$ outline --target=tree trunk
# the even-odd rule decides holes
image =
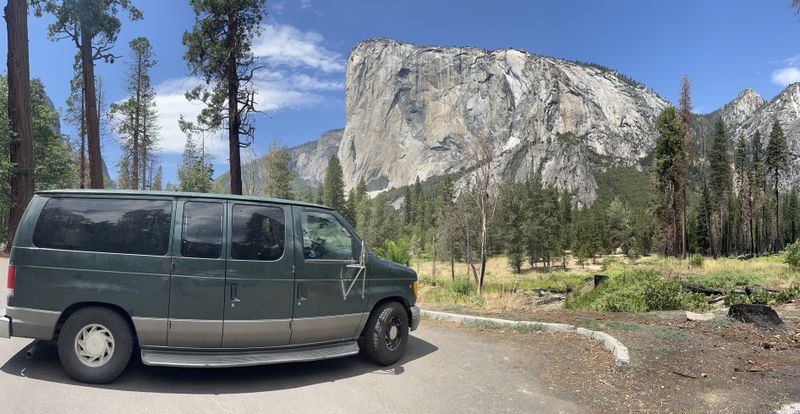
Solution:
[[[80,148],[79,185],[80,189],[84,189],[86,184],[86,121],[85,98],[85,87],[81,84],[81,90],[80,129],[80,133],[81,141]]]
[[[449,252],[451,279],[453,282],[455,278],[454,263],[454,248],[452,239],[450,236],[449,245]]]
[[[482,296],[482,292],[484,281],[486,268],[487,254],[486,256],[488,230],[488,226],[485,208],[481,207],[481,242],[480,253],[481,257],[480,272],[478,288],[478,294]]]
[[[432,238],[432,265],[431,274],[433,279],[435,280],[436,274],[436,239],[435,234]]]
[[[134,113],[134,122],[132,134],[132,146],[131,150],[132,160],[132,173],[130,187],[133,189],[139,189],[140,176],[139,153],[140,149],[139,146],[140,140],[141,118],[140,108],[141,108],[141,63],[141,56],[137,57],[136,84],[136,89]]]
[[[82,71],[84,90],[84,100],[86,108],[86,121],[89,170],[89,187],[93,189],[101,189],[104,187],[103,182],[103,170],[100,146],[99,123],[99,117],[98,113],[94,74],[94,63],[92,47],[92,36],[89,30],[90,24],[81,24],[81,43],[80,47]]]
[[[234,195],[242,195],[242,189],[241,166],[240,157],[240,144],[239,133],[241,121],[240,115],[238,111],[238,90],[239,84],[238,80],[236,56],[235,50],[237,49],[236,39],[237,27],[236,13],[232,12],[228,16],[228,25],[227,44],[229,53],[228,57],[226,70],[228,91],[229,143],[229,150],[230,192]]]
[[[774,188],[775,198],[775,228],[774,246],[773,248],[775,254],[780,250],[780,241],[781,233],[780,224],[779,209],[780,205],[779,194],[779,172],[777,168],[774,173],[775,184]]]
[[[28,47],[27,0],[9,0],[5,9],[5,18],[7,25],[8,50],[7,55],[8,85],[8,112],[12,137],[10,141],[10,161],[12,165],[12,174],[10,180],[11,203],[8,215],[6,251],[10,251],[19,222],[26,207],[34,194],[34,170],[29,61]]]
[[[684,182],[682,189],[681,228],[681,245],[682,259],[687,259],[687,243],[686,222],[687,224],[686,215],[686,183]]]

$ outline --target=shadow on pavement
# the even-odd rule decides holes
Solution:
[[[102,385],[85,384],[74,381],[63,370],[59,362],[57,347],[49,344],[41,344],[31,359],[24,357],[28,345],[17,353],[0,368],[5,374],[52,382],[116,390],[186,394],[231,394],[259,392],[288,389],[341,380],[362,375],[402,375],[405,370],[404,364],[426,356],[438,350],[436,346],[415,336],[410,336],[404,357],[396,364],[386,367],[379,366],[363,355],[320,361],[239,368],[179,368],[151,367],[143,365],[137,355],[132,356],[129,366],[114,383]]]

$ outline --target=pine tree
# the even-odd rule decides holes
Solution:
[[[121,103],[111,104],[111,115],[114,120],[114,128],[118,137],[118,141],[123,152],[122,157],[126,164],[129,178],[125,188],[138,189],[146,189],[151,185],[148,181],[148,175],[152,160],[151,156],[158,144],[157,129],[157,114],[155,108],[155,91],[151,84],[150,71],[156,64],[150,43],[146,38],[140,37],[132,40],[129,44],[132,53],[129,76],[126,87],[129,97]]]
[[[286,199],[290,199],[294,196],[293,188],[294,174],[291,170],[291,154],[288,148],[277,140],[272,142],[267,153],[261,162],[264,170],[263,176],[264,180],[263,189],[265,196]]]
[[[765,155],[760,132],[756,131],[753,138],[751,146],[751,162],[750,181],[752,186],[753,200],[752,206],[753,216],[751,226],[751,232],[753,235],[753,252],[757,253],[764,252],[767,232],[765,217],[767,216],[765,194],[766,185],[765,174],[766,176]]]
[[[713,137],[709,154],[709,188],[712,211],[711,220],[711,240],[712,254],[716,257],[720,255],[726,255],[730,252],[731,230],[730,222],[731,216],[731,194],[733,189],[731,165],[731,160],[727,135],[723,121],[719,117],[715,124],[715,132]]]
[[[206,193],[210,192],[212,187],[213,167],[205,155],[202,146],[200,151],[191,136],[187,136],[182,163],[178,170],[179,185],[181,191]]]
[[[778,121],[774,120],[771,131],[769,142],[767,146],[766,163],[767,169],[772,176],[772,183],[775,203],[774,218],[775,237],[773,244],[773,251],[778,252],[782,247],[780,232],[780,207],[779,199],[780,179],[787,168],[788,164],[788,146],[782,129]]]
[[[413,221],[414,213],[413,214],[414,207],[414,203],[413,199],[411,186],[406,186],[405,191],[403,203],[404,221],[405,225],[413,225]]]
[[[502,236],[504,248],[509,264],[516,273],[520,273],[522,265],[524,261],[524,236],[522,226],[525,214],[525,201],[522,196],[525,192],[525,185],[511,181],[507,181],[501,186],[500,193],[499,217],[504,229]]]
[[[608,218],[609,239],[612,244],[612,249],[620,248],[625,255],[630,257],[633,241],[632,219],[630,210],[627,205],[615,197],[606,209],[606,215]]]
[[[103,189],[103,169],[100,145],[100,120],[95,83],[94,66],[95,60],[103,60],[108,63],[113,63],[116,58],[111,52],[121,27],[121,21],[117,16],[117,11],[127,10],[129,20],[133,21],[142,19],[142,13],[128,0],[103,1],[87,0],[44,0],[36,3],[35,13],[40,16],[45,12],[52,14],[56,21],[49,26],[49,36],[52,40],[71,39],[80,52],[82,76],[84,90],[90,188]]]
[[[751,225],[753,216],[752,205],[752,187],[750,181],[751,161],[746,142],[741,135],[736,144],[734,159],[734,163],[737,180],[737,186],[739,190],[738,205],[739,209],[738,220],[739,239],[738,248],[741,251],[751,251],[752,241]]]
[[[571,194],[563,193],[560,198],[560,218],[561,222],[560,225],[561,229],[560,234],[560,247],[562,251],[562,264],[565,271],[567,268],[567,255],[566,251],[572,249],[573,226]]]
[[[191,32],[185,32],[182,41],[187,50],[184,57],[194,75],[201,76],[207,87],[199,86],[185,95],[191,100],[200,101],[206,106],[197,118],[198,128],[211,129],[226,127],[228,134],[231,194],[242,195],[240,148],[250,146],[254,137],[254,123],[250,116],[255,110],[255,88],[253,84],[254,73],[259,67],[252,50],[252,42],[260,34],[261,22],[266,13],[264,0],[189,0],[195,15],[195,23]]]
[[[323,186],[324,190],[323,195],[323,204],[335,210],[340,211],[344,210],[345,204],[343,173],[339,158],[335,154],[330,157],[326,171]]]
[[[456,207],[453,200],[454,196],[454,183],[452,177],[446,176],[438,189],[437,203],[435,224],[436,228],[439,233],[439,238],[447,247],[449,255],[451,280],[455,280],[455,268],[454,264],[455,246],[457,235],[457,225],[455,217]],[[524,240],[520,240],[520,247],[524,249]],[[520,220],[524,220],[524,211],[523,216]],[[522,194],[524,197],[524,188]]]
[[[355,188],[351,188],[349,192],[345,202],[343,211],[341,212],[346,221],[354,228],[357,226],[356,209],[356,202],[355,198],[356,198]]]
[[[157,171],[153,179],[151,189],[155,191],[160,191],[162,190],[163,172],[161,165],[157,166]]]
[[[659,134],[656,140],[652,178],[654,188],[652,205],[658,224],[657,240],[661,253],[665,255],[676,255],[680,248],[680,232],[679,228],[681,213],[681,169],[686,161],[686,152],[684,146],[684,134],[683,127],[678,118],[675,108],[669,107],[662,111],[656,121],[656,127]]]
[[[25,209],[32,198],[35,190],[34,178],[34,138],[32,129],[30,72],[29,67],[28,34],[28,4],[26,0],[9,0],[4,10],[7,29],[8,54],[7,105],[10,131],[12,138],[9,143],[10,162],[13,167],[13,173],[10,178],[10,190],[11,202],[7,218],[7,237],[6,251],[9,252],[18,225]]]
[[[687,187],[690,163],[691,159],[692,119],[691,86],[689,82],[688,75],[684,75],[681,82],[678,117],[683,128],[683,133],[684,137],[683,148],[685,155],[679,158],[677,167],[678,171],[678,180],[680,196],[679,202],[681,229],[681,257],[685,259],[687,252],[687,234],[686,230],[687,220]]]

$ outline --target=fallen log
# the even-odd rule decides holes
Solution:
[[[682,287],[686,290],[691,292],[700,293],[708,296],[715,295],[721,295],[725,294],[725,290],[714,288],[708,288],[700,285],[694,284],[687,284]]]
[[[563,300],[563,298],[561,297],[551,297],[549,298],[543,299],[536,302],[536,305],[544,305],[554,303]]]

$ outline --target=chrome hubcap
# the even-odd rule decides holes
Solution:
[[[100,367],[107,363],[113,355],[115,342],[112,333],[105,327],[98,324],[91,324],[82,328],[78,333],[75,339],[75,352],[81,362],[90,367]]]
[[[391,350],[397,349],[400,344],[402,340],[401,333],[401,323],[399,318],[396,316],[389,320],[388,327],[384,332],[385,338],[384,338],[388,348]]]

